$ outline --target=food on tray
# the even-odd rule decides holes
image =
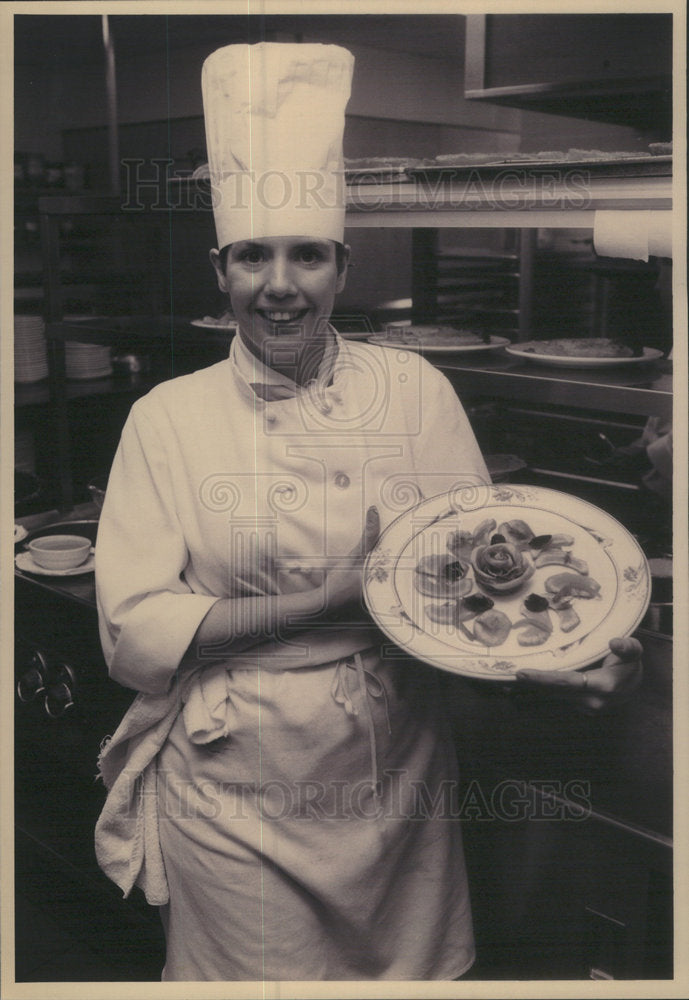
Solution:
[[[385,169],[400,170],[408,167],[412,167],[418,163],[417,158],[389,156],[391,157],[372,157],[344,158],[345,171],[364,171],[370,169]]]
[[[503,162],[507,156],[514,155],[495,152],[488,152],[484,153],[472,152],[458,152],[460,153],[440,154],[433,158],[424,160],[424,165],[457,166],[480,165],[486,163]]]
[[[201,321],[204,325],[221,327],[234,326],[237,324],[234,316],[230,310],[226,310],[217,317],[215,317],[208,315],[204,316]]]
[[[568,549],[575,543],[572,536],[560,533],[535,536],[528,524],[522,520],[518,519],[500,524],[498,531],[498,536],[511,543],[521,550],[531,549],[535,568],[551,565],[561,565],[574,570],[582,574],[588,573],[588,567],[585,561],[574,556]]]
[[[411,173],[418,171],[481,167],[498,167],[502,165],[528,166],[575,163],[611,163],[651,159],[658,156],[672,155],[672,143],[649,143],[648,151],[630,150],[607,151],[595,149],[571,148],[564,150],[463,152],[445,153],[423,158],[392,156],[377,156],[350,158],[344,160],[345,172],[351,174],[371,172],[380,175],[387,171],[393,174],[404,175],[405,170]],[[194,176],[208,177],[208,166],[204,165],[201,171],[196,170]]]
[[[574,570],[583,575],[588,574],[588,566],[585,561],[576,557],[570,552],[558,547],[554,547],[539,554],[534,560],[535,567],[538,568],[549,565],[560,565]]]
[[[522,667],[551,671],[581,669],[607,656],[610,636],[632,634],[645,614],[651,594],[651,580],[644,556],[635,538],[608,513],[575,496],[526,484],[489,485],[486,489],[467,487],[442,492],[410,508],[390,523],[365,563],[364,592],[367,607],[383,633],[409,655],[447,672],[498,682],[512,682]],[[587,575],[565,566],[538,566],[525,586],[508,594],[490,594],[478,581],[465,552],[478,534],[484,533],[493,521],[486,545],[509,527],[513,533],[509,542],[534,559],[554,545],[587,562],[591,571]],[[416,564],[433,553],[465,566],[472,585],[466,594],[423,598],[416,585]],[[497,631],[482,619],[493,611],[501,612],[511,624],[500,645],[485,645],[496,640]],[[527,642],[540,642],[532,646],[518,643],[523,632]],[[538,623],[541,633],[553,628],[541,644]]]
[[[473,534],[474,547],[481,545],[487,544],[491,539],[496,527],[496,520],[489,518],[480,522]]]
[[[444,624],[452,624],[461,628],[469,639],[474,639],[473,635],[463,628],[463,624],[476,616],[493,608],[495,602],[490,598],[481,594],[470,594],[459,599],[449,600],[441,604],[434,604],[426,606],[426,612],[432,621]]]
[[[639,355],[631,347],[610,338],[592,338],[559,338],[547,340],[537,340],[524,342],[517,345],[521,352],[560,357],[613,358],[627,358]]]
[[[473,533],[461,530],[454,531],[449,534],[447,541],[447,549],[467,564],[470,560],[472,552],[477,546],[488,543],[496,527],[496,521],[492,519],[484,519],[477,527]]]
[[[453,553],[461,560],[468,563],[471,557],[471,553],[474,547],[474,537],[471,532],[460,530],[455,530],[448,536],[447,545],[449,551]]]
[[[557,617],[560,630],[565,633],[573,631],[580,623],[580,619],[575,609],[571,603],[571,598],[562,598],[557,600],[553,597],[550,598],[549,605],[555,613]]]
[[[505,541],[502,535],[495,535],[493,543],[486,545],[480,545],[473,551],[471,560],[477,584],[492,594],[504,594],[512,592],[520,587],[533,576],[535,570],[533,561],[530,554]]]
[[[485,646],[492,647],[499,646],[507,639],[512,628],[512,623],[505,613],[493,608],[474,619],[474,638]]]
[[[541,553],[545,553],[554,549],[562,548],[564,546],[572,546],[574,542],[573,536],[562,534],[555,534],[548,534],[531,537],[528,544],[530,548]]]
[[[464,152],[441,154],[433,158],[421,160],[422,166],[448,167],[455,166],[472,166],[527,163],[584,162],[614,162],[623,160],[651,158],[653,151],[649,146],[650,152],[628,151],[605,151],[593,149],[569,148],[568,150],[520,151],[503,152],[499,151],[487,152]]]
[[[507,541],[521,549],[528,547],[530,541],[535,537],[527,523],[520,519],[515,519],[508,522],[504,522],[499,525],[498,531]]]
[[[574,541],[573,536],[562,534],[545,534],[537,536],[526,522],[520,519],[515,519],[508,522],[504,522],[499,525],[498,532],[508,541],[522,549],[529,548],[538,553],[544,552],[554,548],[573,545]]]
[[[545,583],[546,591],[558,600],[574,597],[588,599],[599,596],[600,586],[593,578],[570,573],[560,573],[548,578]]]
[[[457,600],[449,600],[439,604],[432,604],[427,606],[425,610],[429,618],[434,622],[441,624],[454,625],[458,624],[457,614],[458,612],[458,604]]]
[[[573,536],[563,533],[535,533],[526,521],[518,519],[502,522],[496,532],[496,519],[486,517],[472,532],[462,528],[449,531],[446,538],[446,552],[422,557],[416,565],[415,584],[419,592],[437,600],[425,607],[426,616],[432,622],[456,628],[468,639],[490,647],[500,646],[514,630],[518,644],[524,647],[541,646],[553,635],[556,626],[564,635],[571,632],[582,622],[572,603],[579,599],[590,600],[600,596],[600,584],[589,575],[587,563],[570,551],[575,542]],[[532,592],[520,602],[518,616],[515,621],[496,605],[496,600],[511,597],[540,571],[551,566],[563,566],[565,571],[545,576],[543,592]],[[474,582],[479,591],[472,593]],[[468,625],[473,619],[473,632]]]
[[[522,616],[515,624],[514,628],[519,630],[517,641],[521,646],[535,646],[543,644],[553,632],[553,626],[549,611],[549,604],[548,599],[536,593],[532,593],[523,601],[520,609]]]
[[[386,340],[393,344],[407,344],[433,346],[445,346],[450,347],[485,344],[490,342],[489,338],[469,330],[437,325],[412,325],[408,326],[389,326],[384,334],[376,335],[376,340]]]
[[[438,555],[431,555],[422,557],[417,564],[415,574],[415,584],[418,591],[427,596],[436,597],[455,598],[467,593],[471,590],[472,584],[471,578],[467,575],[467,566],[463,564],[452,555],[443,553]]]
[[[476,615],[489,610],[494,607],[494,601],[490,598],[484,595],[478,594],[470,594],[460,600],[460,618],[464,612],[468,616]]]
[[[623,151],[605,151],[594,149],[588,149],[570,148],[567,152],[566,159],[570,161],[615,161],[629,159],[637,159],[642,158],[650,154],[642,152],[629,150]]]

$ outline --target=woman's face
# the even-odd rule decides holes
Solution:
[[[345,286],[346,266],[338,273],[335,242],[324,239],[282,236],[235,242],[229,247],[224,270],[217,250],[211,250],[211,260],[216,270],[220,289],[228,294],[242,339],[251,352],[265,363],[275,367],[270,351],[289,345],[292,354],[302,355],[305,347],[319,339],[331,314],[335,295]]]

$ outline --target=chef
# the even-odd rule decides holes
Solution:
[[[98,537],[97,586],[102,643],[112,677],[140,693],[99,760],[109,795],[95,834],[99,863],[127,894],[135,882],[161,910],[167,945],[163,980],[455,980],[474,962],[474,941],[460,830],[442,796],[458,782],[454,752],[433,668],[400,657],[372,624],[362,605],[362,567],[382,528],[422,498],[460,487],[487,492],[488,474],[465,414],[445,376],[414,354],[343,341],[329,323],[334,297],[345,285],[349,255],[344,239],[342,136],[353,65],[349,52],[329,45],[263,43],[223,47],[205,60],[202,83],[217,242],[210,259],[239,326],[227,360],[159,386],[132,407],[112,469]],[[635,683],[637,644],[620,643],[584,694],[580,673],[556,681],[579,699]]]

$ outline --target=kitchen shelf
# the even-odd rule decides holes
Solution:
[[[642,166],[625,166],[624,162],[596,161],[583,165],[561,162],[536,166],[511,163],[487,167],[449,168],[437,171],[426,180],[386,182],[374,185],[354,184],[348,188],[347,225],[358,228],[391,227],[564,228],[593,228],[595,212],[601,210],[669,210],[672,206],[672,170],[669,158],[649,157]]]
[[[457,300],[457,304],[462,306],[465,310],[477,313],[484,313],[499,316],[511,316],[515,317],[520,315],[520,309],[516,307],[484,306],[478,303],[462,303],[461,300]]]
[[[96,396],[110,396],[119,394],[136,393],[141,394],[153,388],[161,378],[151,373],[136,373],[128,374],[122,373],[104,377],[74,380],[65,379],[66,401]],[[32,406],[44,406],[51,401],[50,387],[47,379],[36,383],[15,385],[14,403],[16,408],[20,409]]]
[[[534,230],[511,229],[502,233],[502,245],[499,249],[475,246],[443,245],[441,231],[435,228],[417,228],[412,231],[412,322],[447,324],[462,327],[469,325],[482,333],[506,335],[511,339],[525,339],[531,329],[531,285],[532,263],[536,239]]]
[[[673,397],[672,363],[665,360],[644,365],[594,370],[542,367],[506,354],[492,353],[490,362],[453,360],[449,356],[435,361],[449,378],[463,399],[483,395],[498,399],[564,406],[647,417],[655,416],[671,420]]]
[[[672,15],[668,12],[635,14],[627,12],[617,15],[608,13],[551,15],[527,14],[472,14],[466,17],[464,99],[620,124],[661,135],[670,135],[672,126]]]
[[[402,174],[399,179],[347,184],[346,226],[356,228],[398,227],[403,228],[592,228],[595,210],[667,210],[672,208],[672,161],[670,156],[649,156],[632,160],[599,160],[581,163],[563,160],[539,164],[514,162],[476,166],[419,168],[413,180]],[[207,180],[172,178],[170,204],[211,211],[210,185]]]
[[[666,360],[633,366],[595,370],[581,370],[540,366],[500,352],[491,352],[490,361],[460,361],[450,355],[433,357],[434,363],[448,375],[463,396],[487,394],[497,398],[538,403],[548,403],[643,416],[671,417],[673,396],[672,363]],[[135,317],[115,317],[48,324],[46,334],[49,339],[107,344],[120,340],[129,344],[151,342],[187,343],[225,350],[233,332],[208,330],[192,326],[189,321],[159,317],[139,316]],[[107,379],[90,380],[91,386],[100,381],[108,392],[111,386],[127,388],[133,382],[124,375]],[[73,397],[90,391],[88,386],[81,390],[76,382],[68,382],[68,395]]]
[[[462,261],[465,267],[470,266],[473,261],[482,269],[493,262],[498,265],[505,262],[517,264],[519,260],[519,255],[515,253],[509,253],[477,248],[464,248],[453,250],[443,249],[437,252],[438,262],[447,261]]]
[[[98,317],[50,322],[46,326],[46,337],[50,340],[102,344],[125,343],[130,346],[151,343],[187,343],[201,346],[226,347],[233,334],[233,329],[212,329],[194,326],[189,318],[180,318],[156,315],[142,314],[138,315]]]
[[[433,268],[435,280],[452,279],[451,270],[466,266],[467,273],[483,267],[482,280],[505,280],[517,289],[518,313],[504,309],[513,302],[499,301],[491,311],[497,322],[516,319],[520,341],[530,333],[530,281],[514,277],[534,228],[591,228],[596,209],[669,209],[672,204],[671,157],[649,157],[639,162],[511,164],[464,168],[425,169],[413,178],[348,184],[346,225],[357,228],[398,227],[411,229],[414,252],[412,317],[415,322],[428,321],[431,298],[426,279]],[[208,180],[170,179],[166,190],[148,192],[146,203],[131,205],[114,196],[62,196],[40,199],[41,228],[48,271],[46,286],[47,334],[51,350],[51,402],[55,411],[56,447],[61,471],[60,494],[66,507],[72,503],[72,488],[68,481],[69,430],[66,403],[77,393],[64,382],[64,341],[120,345],[136,350],[141,344],[162,347],[190,344],[211,347],[228,344],[229,332],[192,328],[188,322],[157,316],[121,316],[76,322],[62,320],[59,234],[61,220],[94,215],[153,222],[159,238],[169,216],[178,211],[211,212],[212,202]],[[604,409],[609,411],[663,416],[671,413],[671,377],[660,378],[657,372],[586,376],[533,370],[531,366],[492,356],[490,365],[442,363],[461,393]],[[521,252],[472,253],[437,247],[438,228],[466,229],[473,228],[522,229],[518,237]],[[487,315],[480,302],[471,305],[459,302],[460,310],[474,316]]]

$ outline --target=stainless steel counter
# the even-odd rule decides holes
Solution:
[[[509,773],[526,780],[539,775],[564,779],[584,778],[592,784],[592,809],[598,817],[669,845],[672,828],[672,642],[669,636],[656,635],[643,628],[637,633],[645,649],[645,672],[643,686],[619,711],[604,719],[590,719],[556,707],[543,698],[525,702],[504,696],[491,685],[448,675],[449,699],[454,705],[459,742],[467,759],[477,756],[485,766],[486,760],[510,761]],[[50,648],[50,631],[73,624],[75,633],[94,646],[89,658],[90,668],[105,679],[107,671],[98,652],[94,573],[65,578],[35,576],[17,571],[15,587],[16,608],[19,621],[32,608],[36,643]],[[53,522],[93,518],[98,509],[87,503],[63,517],[54,511],[21,520],[30,531]],[[485,758],[477,748],[487,747]]]
[[[666,360],[599,370],[593,369],[584,370],[561,367],[548,367],[525,361],[502,352],[494,352],[475,360],[468,360],[469,356],[435,355],[432,360],[448,377],[462,399],[482,395],[493,398],[537,404],[555,405],[649,417],[656,416],[666,419],[672,418],[672,363]]]

